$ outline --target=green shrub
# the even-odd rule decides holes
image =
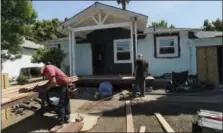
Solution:
[[[20,75],[17,79],[17,83],[21,85],[23,85],[29,83],[29,77],[28,76]]]

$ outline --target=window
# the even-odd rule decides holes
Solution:
[[[156,49],[157,57],[177,57],[178,55],[178,36],[169,36],[167,37],[156,37]]]
[[[114,40],[114,62],[117,63],[131,63],[131,56],[130,39],[121,39],[119,40]]]

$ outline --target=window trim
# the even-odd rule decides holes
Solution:
[[[114,51],[113,49],[114,62],[115,64],[122,63],[132,63],[132,54],[131,43],[131,39],[115,39],[117,40],[113,40],[113,47]],[[123,42],[124,41],[129,41],[129,45],[130,51],[129,49],[130,55],[130,59],[128,60],[118,60],[117,57],[117,52],[118,54],[117,47],[117,43],[119,42]]]
[[[179,44],[178,40],[178,36],[164,36],[166,37],[162,36],[157,36],[156,39],[156,51],[158,59],[160,56],[161,58],[164,57],[176,57],[180,56],[178,55],[179,53],[178,44],[179,46],[178,42]],[[160,48],[163,48],[161,47],[160,46],[160,40],[167,40],[168,39],[173,39],[174,41],[174,47],[173,45],[174,49],[174,53],[172,54],[160,54]]]

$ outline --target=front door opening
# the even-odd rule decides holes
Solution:
[[[105,60],[104,56],[105,52],[104,54],[104,45],[102,44],[92,44],[92,51],[93,57],[92,55],[93,60],[92,58],[93,62],[93,74],[96,75],[100,75],[104,74],[104,68],[105,62],[104,58]]]

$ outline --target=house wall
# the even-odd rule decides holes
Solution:
[[[82,44],[78,44],[74,45],[77,47],[75,47],[76,53],[75,55],[76,59],[76,74],[79,75],[92,75],[92,55],[91,44],[89,43],[86,43]],[[69,60],[68,61],[69,63]]]
[[[75,47],[76,55],[75,53],[76,61],[76,74],[79,75],[92,75],[92,54],[91,47],[90,43],[83,43],[79,44],[76,44]],[[69,43],[68,39],[64,39],[57,42],[51,42],[53,43],[46,45],[49,47],[57,47],[57,44],[60,44],[61,48],[67,55],[64,59],[61,64],[61,68],[64,72],[68,74],[69,72],[69,53],[68,55],[69,49]]]
[[[178,58],[158,58],[154,57],[154,39],[153,34],[148,34],[145,39],[142,39],[138,40],[138,53],[142,53],[144,55],[144,59],[146,59],[149,63],[149,73],[153,76],[161,76],[166,73],[185,71],[188,70],[189,72],[189,74],[196,74],[196,50],[194,46],[193,42],[188,39],[188,32],[186,31],[182,31],[179,33],[180,37],[180,57]],[[190,51],[190,45],[191,47],[191,54]]]
[[[203,47],[208,46],[206,47],[215,46],[222,46],[223,43],[222,40],[223,42],[222,37],[217,37],[215,38],[211,38],[197,39],[193,41],[195,45],[195,46],[199,47],[200,46],[205,46]]]
[[[9,77],[9,79],[16,78],[19,76],[20,70],[21,68],[28,67],[40,67],[44,65],[41,62],[40,64],[36,63],[31,63],[31,58],[35,51],[34,49],[30,49],[24,48],[23,54],[22,58],[12,61],[7,61],[3,63],[3,66],[2,73],[8,73]]]
[[[128,75],[132,73],[131,71],[132,69],[131,63],[115,63],[114,54],[114,40],[121,39],[129,39],[130,37],[130,31],[123,28],[114,28],[112,29],[108,29],[96,30],[92,32],[87,35],[87,38],[90,42],[92,46],[93,56],[93,60],[94,68],[93,66],[94,72],[94,74],[108,74],[106,75],[115,74],[121,74]],[[98,58],[100,52],[102,56],[102,64],[101,66],[99,62],[98,64]]]
[[[166,73],[171,73],[172,71],[177,72],[184,71],[188,70],[190,75],[196,75],[197,73],[197,65],[196,50],[196,46],[214,44],[220,45],[222,43],[220,39],[213,39],[200,41],[196,40],[194,41],[188,38],[188,32],[186,31],[182,31],[179,33],[180,39],[180,57],[178,58],[158,58],[154,57],[154,39],[153,34],[147,34],[146,38],[138,40],[138,53],[142,53],[147,61],[149,61],[149,73],[153,76],[161,76]],[[91,44],[89,43],[84,43],[80,44],[76,44],[76,73],[79,75],[92,75],[93,71],[92,64],[92,51]],[[68,39],[64,40],[66,41],[60,41],[61,47],[64,51],[68,53]],[[63,65],[69,66],[69,56],[67,55],[63,62]],[[63,70],[65,67],[62,66]],[[113,52],[111,56],[113,57]]]

